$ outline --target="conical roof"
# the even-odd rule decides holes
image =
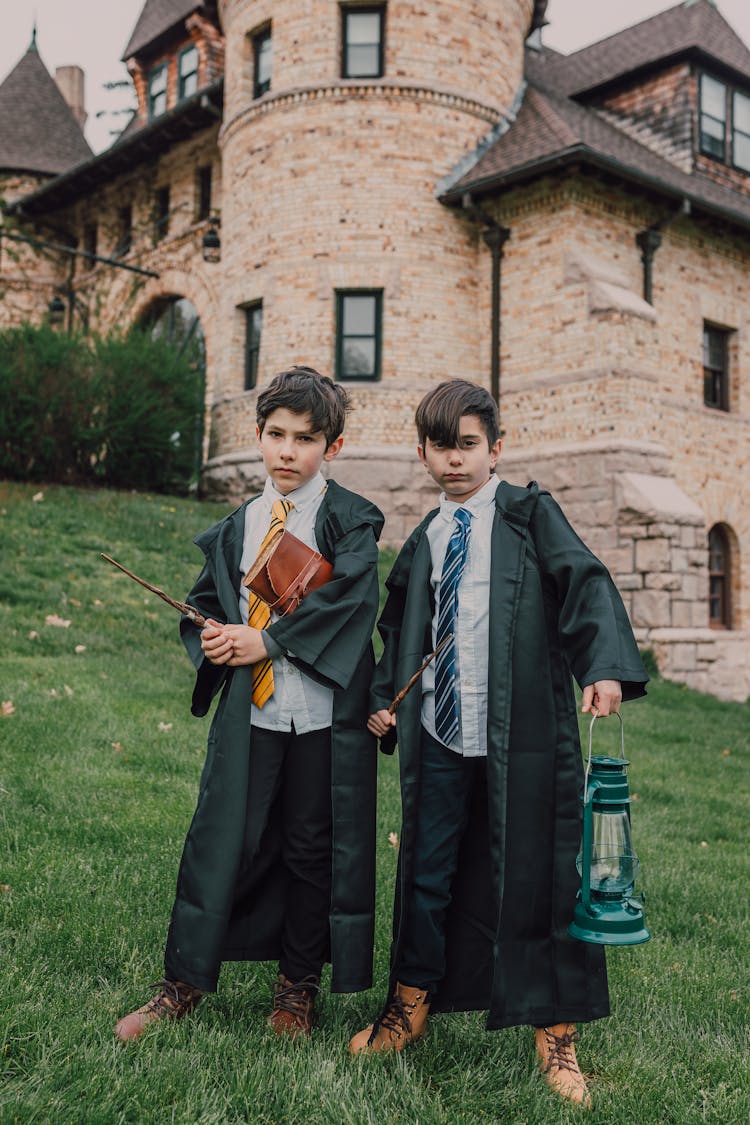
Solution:
[[[34,36],[28,50],[0,86],[0,169],[55,175],[66,171],[93,154],[71,109],[41,60]]]

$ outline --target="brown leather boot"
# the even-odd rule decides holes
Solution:
[[[293,1039],[303,1036],[309,1037],[312,1032],[314,999],[319,990],[319,979],[313,975],[295,983],[280,973],[274,989],[273,1009],[267,1020],[278,1036],[285,1035]]]
[[[150,1024],[165,1019],[180,1020],[196,1007],[202,996],[201,991],[186,983],[163,979],[149,986],[159,990],[156,996],[143,1006],[120,1020],[114,1030],[115,1036],[123,1042],[139,1038]]]
[[[576,1036],[575,1024],[563,1023],[554,1026],[535,1029],[536,1048],[540,1059],[541,1068],[547,1082],[560,1096],[570,1101],[590,1108],[591,1100],[587,1087],[576,1058],[574,1043]]]
[[[392,997],[381,1014],[373,1024],[353,1037],[348,1048],[353,1055],[374,1053],[391,1050],[400,1051],[407,1045],[424,1035],[429,1011],[429,995],[425,990],[414,988],[397,983]]]

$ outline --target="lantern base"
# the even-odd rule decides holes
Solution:
[[[643,910],[639,903],[633,900],[626,900],[615,904],[592,904],[592,911],[587,910],[581,901],[577,902],[574,912],[574,919],[568,928],[568,932],[572,937],[590,943],[608,945],[635,945],[647,942],[651,936],[650,932],[644,925]]]

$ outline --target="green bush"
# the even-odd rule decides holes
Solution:
[[[46,326],[38,328],[27,325],[0,332],[0,475],[10,479],[180,491],[192,484],[200,466],[203,380],[200,363],[163,339],[153,339],[147,331],[135,330],[125,336],[114,334],[104,338],[61,334]]]

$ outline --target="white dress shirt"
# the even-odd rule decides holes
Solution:
[[[290,731],[293,722],[295,731],[301,734],[329,727],[332,720],[333,690],[309,678],[282,655],[273,659],[274,693],[261,709],[252,704],[251,725],[269,730]],[[327,486],[322,474],[318,474],[302,486],[284,496],[276,489],[271,479],[267,478],[263,493],[247,506],[245,518],[244,541],[240,570],[242,578],[257,557],[262,542],[270,526],[273,502],[282,499],[292,500],[294,507],[287,516],[286,528],[308,546],[317,551],[318,547],[315,536],[315,520]],[[240,609],[243,623],[247,624],[248,608],[248,589],[240,585]],[[271,622],[279,619],[272,611]]]
[[[439,513],[431,522],[426,533],[431,552],[431,583],[435,600],[435,611],[432,622],[432,650],[436,647],[441,575],[448,544],[455,527],[454,512],[460,507],[468,511],[472,516],[466,563],[458,590],[458,609],[454,641],[456,648],[456,687],[459,704],[460,730],[448,748],[466,757],[479,757],[487,755],[487,710],[489,643],[489,604],[491,557],[491,536],[495,510],[495,495],[499,482],[494,473],[488,482],[466,502],[459,504],[441,495]],[[422,675],[422,725],[435,738],[435,660]]]

